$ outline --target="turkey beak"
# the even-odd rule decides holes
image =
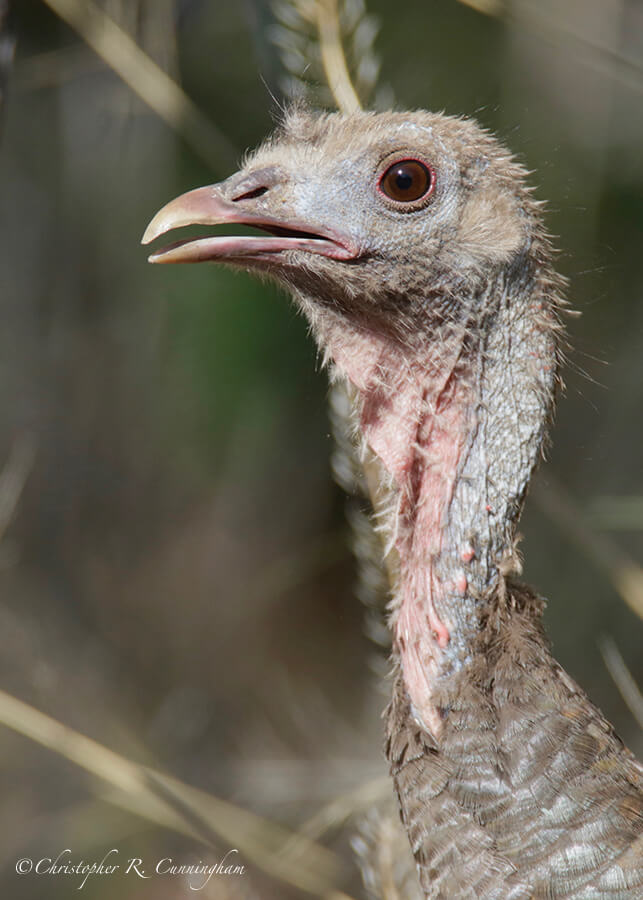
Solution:
[[[297,250],[341,260],[355,259],[359,254],[359,248],[350,237],[329,227],[314,225],[286,215],[270,215],[269,188],[262,185],[229,200],[223,193],[220,184],[191,190],[171,201],[154,216],[144,233],[141,243],[148,244],[169,231],[191,225],[248,225],[267,233],[263,235],[219,235],[179,241],[151,254],[147,260],[152,263],[181,263],[211,261],[221,261],[240,265],[285,263],[283,256],[285,251]],[[258,197],[263,197],[259,208],[257,207]]]
[[[252,224],[253,214],[246,208],[239,209],[234,203],[227,200],[222,196],[217,184],[193,190],[183,194],[171,201],[159,210],[147,226],[142,239],[142,244],[147,245],[162,235],[172,230],[192,225]],[[221,238],[201,238],[193,240],[178,241],[168,247],[151,254],[147,261],[154,263],[200,262],[215,257],[212,251],[216,248],[222,252],[225,248],[219,243],[211,247],[211,241],[221,242]]]

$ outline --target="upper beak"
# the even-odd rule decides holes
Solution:
[[[247,194],[231,200],[224,197],[218,184],[190,191],[171,201],[154,216],[144,233],[142,243],[147,244],[168,231],[190,225],[244,224],[267,231],[267,236],[215,236],[179,241],[150,255],[149,263],[179,263],[212,260],[245,262],[249,261],[274,260],[275,256],[287,250],[299,250],[340,260],[355,259],[359,254],[359,249],[351,238],[331,228],[317,226],[288,217],[274,216],[265,213],[266,203],[261,211],[252,209],[253,198]]]

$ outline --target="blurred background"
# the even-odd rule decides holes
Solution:
[[[59,753],[65,733],[38,734],[28,706],[15,711],[14,731],[0,724],[0,895],[15,898],[67,898],[79,886],[76,877],[17,876],[16,859],[54,856],[69,846],[73,860],[99,860],[114,846],[121,857],[212,863],[239,842],[232,810],[215,805],[218,797],[263,819],[251,820],[265,851],[240,850],[247,877],[211,880],[201,895],[218,898],[298,898],[327,888],[288,884],[269,872],[271,821],[295,830],[338,796],[356,807],[385,774],[379,714],[386,699],[371,670],[376,648],[365,638],[340,490],[332,484],[326,381],[305,326],[277,289],[214,267],[150,267],[138,241],[151,215],[176,193],[225,178],[270,129],[287,84],[277,44],[288,21],[288,4],[224,0],[108,0],[89,6],[80,0],[16,0],[5,22],[0,171],[0,689],[120,755],[104,765],[123,774],[128,759],[202,790],[209,814],[182,834],[132,792],[87,773],[103,757],[92,743],[80,765]],[[641,756],[642,734],[600,652],[601,639],[613,669],[622,657],[639,684],[643,683],[641,559],[643,552],[643,6],[639,0],[408,1],[402,6],[369,0],[367,13],[353,2],[353,47],[372,63],[362,80],[373,86],[377,51],[382,65],[373,101],[474,116],[499,135],[532,171],[538,197],[549,201],[548,219],[578,319],[569,320],[571,349],[549,460],[539,474],[523,518],[525,575],[550,601],[546,616],[556,655]],[[87,881],[85,897],[170,898],[193,895],[183,878],[112,877]],[[148,58],[182,86],[188,106],[151,108],[158,73]],[[359,881],[348,864],[337,884],[359,897]],[[345,855],[343,829],[330,829],[320,839]],[[1,700],[0,723],[12,718]],[[107,31],[101,12],[119,27]]]

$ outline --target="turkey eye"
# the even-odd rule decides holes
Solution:
[[[383,193],[391,199],[401,203],[415,201],[427,195],[433,188],[434,179],[432,171],[424,164],[418,160],[406,159],[395,163],[389,167],[380,179],[379,186]]]

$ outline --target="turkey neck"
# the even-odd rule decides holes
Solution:
[[[415,717],[437,737],[441,730],[446,679],[473,661],[481,611],[502,586],[504,576],[518,568],[514,547],[516,527],[527,485],[541,450],[556,377],[556,318],[537,276],[523,269],[514,274],[503,272],[454,304],[452,293],[414,303],[415,326],[395,335],[366,315],[361,320],[337,310],[312,321],[318,340],[334,363],[336,373],[348,379],[354,390],[357,423],[367,457],[374,457],[381,471],[375,518],[387,539],[387,552],[397,558],[391,621],[394,646]]]

